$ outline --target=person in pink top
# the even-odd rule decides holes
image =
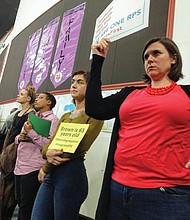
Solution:
[[[49,137],[44,137],[40,135],[32,128],[32,124],[28,121],[24,125],[20,134],[15,138],[15,142],[20,144],[18,146],[16,163],[14,171],[15,177],[16,192],[17,200],[19,208],[18,219],[23,220],[30,219],[34,201],[40,184],[38,180],[38,175],[40,168],[44,165],[45,161],[42,157],[41,152],[43,147],[49,142],[55,131],[59,120],[57,116],[53,113],[52,108],[56,105],[56,100],[54,96],[48,92],[40,93],[36,99],[34,105],[35,109],[38,110],[35,116],[51,121],[51,126],[50,128]]]

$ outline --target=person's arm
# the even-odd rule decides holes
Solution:
[[[44,173],[42,168],[41,168],[38,174],[38,179],[41,184],[44,180],[46,175],[46,173]]]
[[[17,112],[12,112],[14,113],[9,114],[6,119],[1,130],[1,133],[5,135],[5,137],[8,131],[8,128],[9,130],[13,122],[14,117],[16,113]]]
[[[103,40],[98,43],[94,45],[92,45],[93,56],[91,65],[90,78],[87,87],[85,99],[85,108],[86,114],[96,119],[103,120],[105,120],[113,118],[117,116],[120,106],[123,101],[127,95],[128,94],[133,90],[134,90],[134,87],[125,88],[118,92],[110,96],[104,98],[102,97],[101,86],[102,85],[101,80],[101,72],[104,60],[106,56],[108,50],[108,46],[109,42],[105,43],[105,40]]]
[[[24,129],[24,124],[21,130],[20,134],[18,134],[15,138],[15,144],[18,144],[22,141],[29,141],[30,138],[27,136],[27,134]]]
[[[2,135],[6,136],[6,134],[9,128],[11,123],[6,120],[3,125],[1,131],[0,131]]]
[[[70,161],[70,158],[66,157],[61,157],[62,154],[63,156],[63,152],[59,150],[53,149],[47,149],[46,154],[47,161],[46,162],[42,167],[42,171],[46,174],[50,172],[50,170],[56,166],[60,165],[68,161]]]
[[[32,141],[37,145],[35,146],[39,146],[41,150],[47,143],[48,145],[48,143],[53,135],[56,129],[58,122],[59,119],[57,118],[55,118],[51,120],[51,126],[50,130],[49,137],[44,137],[36,133],[37,132],[33,130],[31,126],[32,126],[30,122],[27,122],[24,127],[24,129],[28,132],[27,135],[28,137],[32,139]]]

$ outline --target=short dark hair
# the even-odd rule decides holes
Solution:
[[[56,99],[55,98],[51,93],[47,92],[41,92],[46,95],[46,100],[50,100],[51,102],[50,109],[53,109],[55,107],[56,103]]]
[[[86,83],[88,83],[90,74],[89,75],[89,71],[79,70],[77,71],[72,73],[71,75],[72,79],[75,75],[83,75],[86,81]]]
[[[181,54],[178,47],[172,39],[165,37],[156,37],[158,38],[154,38],[147,42],[144,48],[142,54],[142,59],[144,64],[144,54],[148,47],[152,44],[156,42],[158,42],[162,44],[166,49],[171,57],[176,57],[176,63],[174,64],[172,64],[170,71],[168,75],[168,77],[172,80],[176,82],[181,78],[183,78],[182,69],[182,59]],[[151,81],[150,77],[145,73],[143,76],[143,80],[146,82],[150,83]]]

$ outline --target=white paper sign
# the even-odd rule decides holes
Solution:
[[[105,37],[110,39],[112,42],[121,38],[129,35],[147,27],[148,27],[149,20],[149,16],[150,0],[113,0],[96,20],[95,30],[94,32],[93,43],[97,42],[103,38]]]

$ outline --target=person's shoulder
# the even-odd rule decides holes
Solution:
[[[190,97],[190,85],[179,85],[189,97]]]
[[[63,114],[60,119],[61,121],[70,117],[71,112],[67,112]]]
[[[118,92],[125,97],[127,96],[132,92],[136,90],[140,90],[145,88],[147,86],[127,86],[123,88]]]
[[[58,120],[59,122],[59,119],[57,115],[53,113],[52,116],[53,120]]]
[[[14,113],[9,114],[6,119],[6,121],[12,121],[16,113],[17,112],[12,112]]]
[[[146,87],[147,86],[127,86],[123,88],[121,89],[125,91],[130,91],[128,92],[136,90],[140,90]]]
[[[30,114],[36,114],[36,110],[34,108],[30,108],[27,112],[22,115],[24,115],[28,116]],[[20,112],[19,110],[18,113]]]
[[[46,118],[54,119],[59,120],[59,119],[56,114],[53,114],[55,113],[51,110],[48,111],[44,112],[43,111],[43,116]]]

